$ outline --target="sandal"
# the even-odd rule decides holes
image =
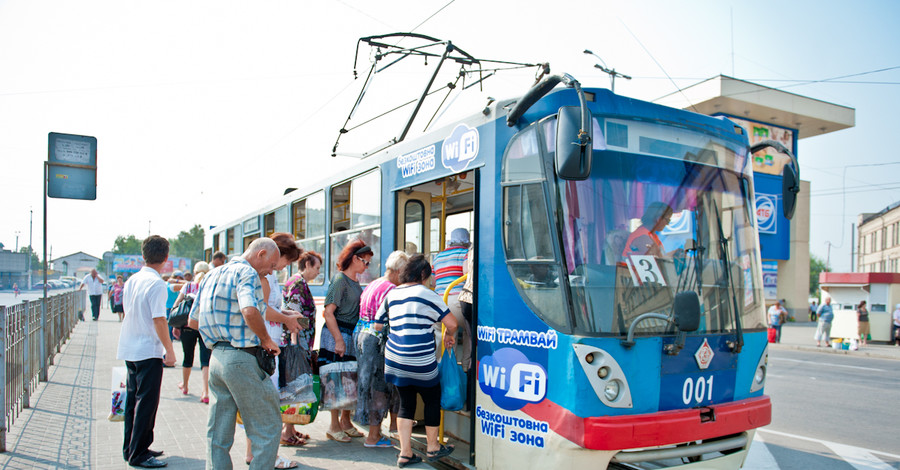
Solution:
[[[309,434],[304,434],[298,431],[294,431],[294,437],[295,437],[302,440],[307,441],[311,440],[312,438]]]
[[[294,435],[287,439],[283,439],[285,438],[280,439],[280,445],[288,447],[299,447],[305,445],[307,443],[304,439]]]
[[[423,462],[422,458],[415,454],[410,457],[401,456],[398,458],[397,465],[399,468],[403,468],[407,466]]]
[[[354,427],[356,426],[352,426],[350,429],[346,429],[342,431],[348,436],[352,438],[357,438],[362,437],[365,435],[359,431],[359,430]]]
[[[393,446],[390,440],[383,436],[374,444],[369,444],[368,442],[364,442],[364,447],[371,448],[392,448]]]
[[[276,460],[274,469],[291,469],[299,467],[299,462],[289,460],[279,455]]]
[[[427,458],[429,462],[433,462],[438,460],[443,457],[450,455],[456,448],[452,445],[447,446],[441,445],[441,447],[436,451],[426,453]]]
[[[326,431],[326,435],[328,439],[343,443],[347,443],[351,442],[351,438],[343,431],[334,432]]]
[[[178,385],[177,383],[177,387],[182,393],[182,394],[186,395],[188,394],[188,390],[184,383],[179,383]]]

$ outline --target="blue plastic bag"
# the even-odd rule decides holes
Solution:
[[[442,357],[439,370],[441,387],[441,408],[446,411],[458,411],[464,408],[466,401],[466,378],[465,373],[457,362],[455,354],[452,348],[445,350]]]

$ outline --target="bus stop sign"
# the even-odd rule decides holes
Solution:
[[[47,197],[58,198],[96,200],[97,139],[95,137],[55,133],[51,132],[48,139],[47,182]]]

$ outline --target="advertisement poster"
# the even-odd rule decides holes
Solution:
[[[112,271],[116,273],[137,273],[144,265],[143,258],[139,255],[115,255],[113,261]],[[190,258],[173,257],[169,257],[162,270],[163,274],[174,272],[176,270],[184,272],[192,270],[192,262]]]
[[[767,300],[775,300],[777,297],[777,284],[778,270],[777,261],[763,261],[762,263],[763,281],[764,295]]]
[[[745,129],[751,146],[763,140],[774,140],[782,144],[796,154],[794,147],[794,130],[745,120],[730,116],[729,119]],[[789,162],[789,158],[771,148],[767,148],[754,154],[752,158],[752,168],[754,172],[777,175],[781,174],[783,166]]]

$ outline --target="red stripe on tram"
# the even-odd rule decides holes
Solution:
[[[667,411],[648,414],[581,418],[547,399],[540,403],[527,405],[521,410],[536,420],[545,421],[554,432],[582,447],[594,450],[620,450],[667,445],[725,436],[768,425],[771,421],[771,401],[767,395],[724,404],[692,409]]]

